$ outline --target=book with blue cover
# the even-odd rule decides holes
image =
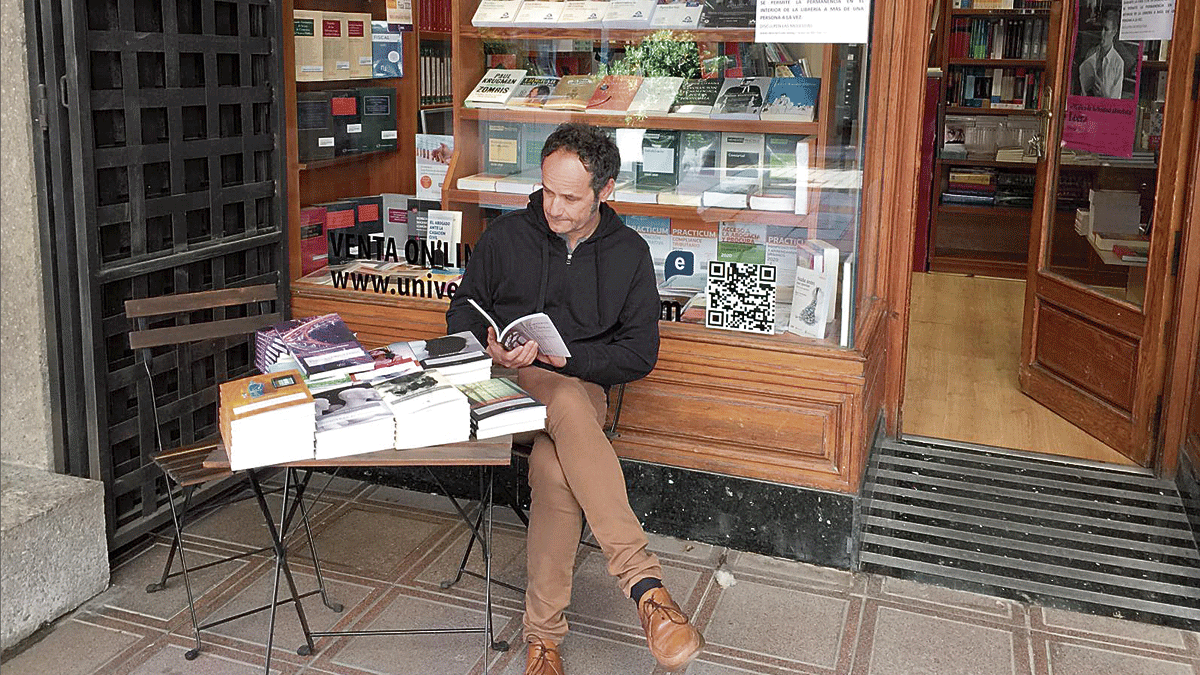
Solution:
[[[813,122],[816,118],[817,103],[820,93],[820,78],[793,77],[791,78],[773,78],[766,101],[760,112],[760,119],[805,122]]]

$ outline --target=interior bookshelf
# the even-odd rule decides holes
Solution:
[[[385,21],[387,17],[386,0],[283,0],[280,7],[284,25],[281,42],[284,74],[284,113],[286,117],[287,213],[289,252],[289,275],[294,288],[302,277],[300,212],[303,207],[336,200],[389,192],[411,192],[415,187],[414,144],[417,116],[405,113],[405,106],[418,97],[417,58],[417,42],[412,31],[401,32],[401,60],[403,75],[399,77],[340,78],[311,81],[297,80],[296,36],[293,27],[294,10],[369,14],[372,21]],[[395,117],[396,150],[362,152],[313,161],[301,161],[299,140],[298,95],[308,92],[339,90],[357,90],[364,87],[383,87],[392,90],[394,105],[390,114]]]
[[[1046,102],[1041,100],[1045,87],[1049,26],[1051,14],[1048,8],[988,9],[954,7],[942,17],[936,54],[940,79],[937,110],[937,137],[934,149],[929,230],[929,269],[936,271],[1024,278],[1026,272],[1033,207],[1043,186],[1037,183],[1037,141],[1044,133]],[[1078,203],[1064,196],[1063,183],[1086,196],[1088,188],[1106,188],[1118,171],[1142,173],[1155,170],[1153,152],[1158,145],[1142,115],[1151,110],[1164,88],[1166,44],[1148,43],[1141,66],[1142,85],[1135,159],[1118,161],[1085,153],[1081,157],[1063,156],[1054,220],[1053,266],[1095,283],[1123,283],[1119,276],[1083,237],[1058,234],[1072,231]]]

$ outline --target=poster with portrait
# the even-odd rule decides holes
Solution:
[[[1138,94],[1140,83],[1142,43],[1118,40],[1122,6],[1121,0],[1082,0],[1076,5],[1077,17],[1069,77],[1070,87],[1067,98],[1062,140],[1064,147],[1113,156],[1128,157],[1132,155],[1136,127]]]

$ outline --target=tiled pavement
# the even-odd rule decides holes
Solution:
[[[933,675],[1200,675],[1200,634],[1037,607],[888,578],[831,570],[654,536],[651,544],[663,560],[667,585],[706,635],[709,647],[687,671],[690,675],[764,674]],[[346,609],[335,615],[315,595],[303,601],[314,630],[479,623],[483,583],[467,577],[449,592],[439,587],[459,558],[467,533],[444,498],[336,478],[310,514],[330,592]],[[181,580],[173,580],[167,590],[149,596],[143,590],[161,567],[169,542],[161,540],[113,569],[112,587],[3,664],[3,675],[179,674],[212,675],[261,673],[266,615],[258,614],[207,631],[204,652],[193,662],[182,658],[192,641]],[[482,672],[483,647],[480,635],[318,639],[315,655],[297,656],[301,635],[294,613],[281,609],[271,672],[283,675],[464,675]],[[632,602],[619,595],[598,550],[580,548],[570,619],[573,631],[562,648],[570,675],[661,674],[644,646]],[[259,605],[269,593],[272,563],[264,553],[195,575],[201,620]],[[218,554],[253,550],[267,540],[254,504],[246,501],[209,516],[190,529],[193,566]],[[524,655],[519,645],[521,600],[515,593],[497,588],[497,635],[516,645],[509,653],[488,652],[490,673],[521,674]],[[523,585],[525,537],[511,515],[497,508],[494,572],[499,579]],[[292,539],[297,582],[303,590],[316,586],[303,539]],[[735,584],[722,588],[714,575],[719,567],[732,573]]]

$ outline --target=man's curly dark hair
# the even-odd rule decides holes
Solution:
[[[591,176],[590,184],[595,196],[612,179],[616,178],[620,169],[620,155],[616,143],[603,129],[587,124],[575,122],[561,124],[548,136],[541,153],[542,161],[555,152],[561,149],[575,153]]]

